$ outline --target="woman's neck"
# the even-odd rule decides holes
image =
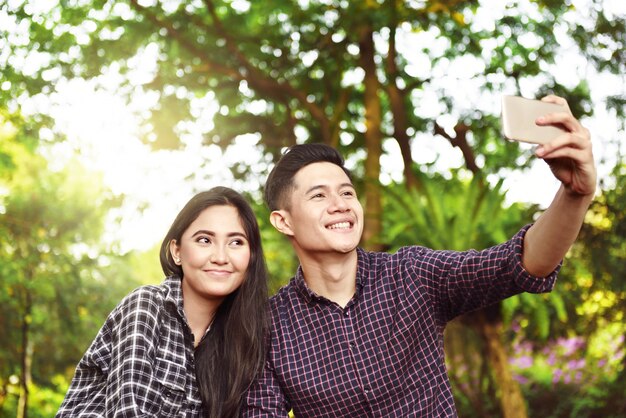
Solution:
[[[188,324],[194,336],[194,347],[196,347],[202,339],[209,328],[213,320],[218,307],[219,307],[219,303],[202,299],[197,300],[191,297],[186,297],[183,292],[183,306]]]

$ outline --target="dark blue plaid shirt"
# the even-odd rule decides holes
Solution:
[[[545,278],[532,277],[523,268],[521,258],[523,239],[527,226],[508,242],[482,251],[434,251],[420,246],[404,247],[394,254],[368,252],[358,249],[358,265],[355,295],[344,308],[314,293],[307,287],[300,268],[294,278],[271,299],[272,326],[268,356],[262,377],[248,391],[243,417],[285,417],[292,407],[296,417],[456,417],[456,412],[444,361],[443,332],[447,322],[459,315],[488,305],[524,291],[537,293],[551,291],[558,271]]]
[[[203,411],[195,376],[193,336],[185,318],[182,301],[181,278],[169,277],[159,286],[142,286],[124,298],[110,314],[91,345],[78,364],[69,389],[56,417],[104,417],[108,418],[137,417],[201,417]]]

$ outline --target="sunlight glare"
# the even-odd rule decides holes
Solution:
[[[120,240],[123,252],[135,249],[144,250],[149,248],[161,239],[180,208],[197,190],[231,182],[219,148],[202,146],[201,141],[189,141],[188,149],[155,151],[140,140],[141,127],[139,115],[145,114],[154,103],[154,97],[137,95],[129,103],[111,90],[103,88],[98,89],[93,82],[77,79],[59,83],[56,93],[52,95],[49,113],[55,120],[56,130],[67,139],[52,146],[49,152],[51,161],[61,165],[77,154],[80,160],[88,167],[103,174],[103,181],[115,195],[125,195],[124,206],[115,213],[119,221],[110,224],[106,236],[107,241],[112,242]],[[207,161],[211,161],[209,172],[198,175],[200,169]]]

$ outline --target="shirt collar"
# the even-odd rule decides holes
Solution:
[[[182,287],[182,282],[181,278],[175,275],[167,277],[163,283],[163,288],[164,286],[166,292],[164,296],[165,304],[169,309],[170,311],[175,312],[182,318],[185,318],[183,306]]]
[[[297,270],[296,274],[292,280],[295,287],[298,292],[305,301],[311,303],[324,301],[328,301],[327,299],[312,291],[306,283],[301,264]],[[367,254],[363,249],[357,247],[357,263],[356,286],[356,297],[358,298],[361,291],[367,280],[368,263]]]

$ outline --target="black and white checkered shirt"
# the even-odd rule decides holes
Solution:
[[[246,397],[243,417],[286,417],[292,407],[297,418],[314,417],[382,417],[387,418],[428,417],[457,417],[444,359],[443,333],[446,323],[462,313],[477,309],[521,292],[545,292],[551,290],[556,278],[556,271],[546,278],[534,278],[524,270],[520,259],[526,227],[509,242],[481,251],[435,251],[422,247],[404,247],[394,254],[358,251],[356,294],[344,308],[312,292],[305,283],[301,268],[287,286],[283,287],[271,300],[271,333],[268,357],[262,376],[250,389]]]
[[[125,297],[110,314],[91,345],[78,364],[68,392],[56,416],[63,417],[201,417],[203,412],[195,377],[193,336],[185,318],[182,301],[181,280],[176,277],[169,277],[159,286],[150,285],[140,287]]]

